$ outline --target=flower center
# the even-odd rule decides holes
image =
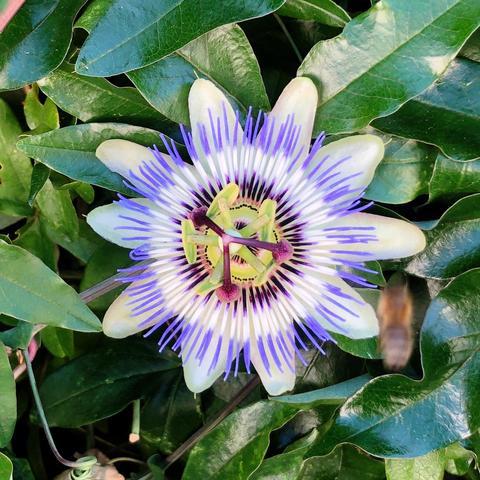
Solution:
[[[187,261],[191,264],[197,261],[199,249],[210,275],[195,287],[197,293],[205,295],[215,289],[218,298],[225,302],[235,301],[241,296],[241,287],[252,285],[259,286],[266,283],[277,266],[291,259],[294,250],[286,239],[279,239],[280,233],[275,223],[276,201],[266,199],[258,206],[246,200],[242,202],[238,202],[239,188],[235,183],[230,183],[216,195],[209,208],[201,207],[191,211],[188,219],[182,220],[182,242]]]

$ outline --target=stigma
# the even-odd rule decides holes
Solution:
[[[281,232],[275,221],[276,201],[266,199],[259,205],[246,199],[239,200],[239,187],[234,183],[229,183],[215,196],[209,207],[199,207],[190,211],[182,222],[182,245],[188,263],[193,264],[199,260],[203,262],[208,273],[207,278],[194,287],[198,294],[205,295],[213,291],[222,302],[229,303],[238,300],[242,293],[242,287],[257,286],[265,284],[278,265],[287,262],[293,257],[294,251],[290,243],[281,237]]]

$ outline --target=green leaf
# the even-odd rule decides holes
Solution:
[[[64,190],[56,190],[51,181],[47,180],[42,188],[38,193],[36,198],[36,202],[41,213],[43,223],[49,226],[49,228],[55,230],[70,239],[77,239],[79,231],[79,223],[76,211],[69,192]]]
[[[60,230],[52,227],[51,223],[42,219],[42,227],[50,240],[62,247],[84,263],[87,263],[97,249],[101,246],[107,243],[107,242],[94,232],[86,222],[85,220],[81,219],[78,220],[78,224],[79,228],[78,235],[73,238],[68,236]]]
[[[471,36],[458,54],[473,61],[480,62],[480,29],[477,29]]]
[[[39,192],[43,187],[48,179],[50,175],[50,169],[45,165],[41,163],[36,163],[33,168],[31,178],[30,190],[28,198],[28,205],[33,206],[36,197]]]
[[[304,455],[310,444],[314,439],[316,435],[316,431],[314,431],[305,438],[300,440],[301,446],[285,452],[279,455],[265,459],[259,467],[249,478],[249,480],[289,480],[296,479],[302,467]]]
[[[32,212],[27,203],[29,192],[32,168],[30,160],[24,155],[16,149],[16,143],[21,132],[20,125],[8,105],[0,98],[0,211],[12,215],[28,215]]]
[[[177,370],[163,374],[154,394],[148,399],[141,412],[141,439],[161,452],[166,454],[170,453],[202,426],[202,417],[200,401],[200,397],[196,397],[187,388],[183,379],[183,372],[181,368]]]
[[[6,480],[13,480],[13,467],[12,463],[8,457],[7,456],[0,452],[0,478]]]
[[[330,455],[322,457],[314,457],[306,459],[303,464],[301,472],[296,480],[332,480],[332,478],[340,480],[372,480],[384,480],[385,476],[384,463],[374,459],[347,445],[336,448]]]
[[[385,468],[387,480],[441,480],[444,478],[445,458],[444,449],[431,452],[423,456],[410,459],[387,459],[385,463]]]
[[[334,27],[344,27],[351,19],[347,12],[342,8],[331,0],[287,0],[285,4],[278,10],[278,14],[303,20],[311,20]]]
[[[18,321],[16,326],[10,329],[0,332],[0,341],[13,349],[26,349],[31,341],[34,327],[32,324],[22,321]]]
[[[7,354],[3,344],[0,340],[0,405],[2,406],[0,410],[0,447],[5,447],[10,441],[14,431],[17,414],[16,399],[16,392],[15,383]]]
[[[368,187],[365,195],[367,199],[390,204],[400,204],[412,201],[420,195],[428,193],[428,186],[432,173],[437,151],[434,147],[410,140],[385,135],[384,140],[386,144],[384,158],[376,169],[374,178]]]
[[[113,0],[92,0],[87,6],[85,10],[80,17],[76,22],[74,26],[76,28],[81,28],[85,30],[90,33],[93,28],[98,22],[106,13],[108,9],[111,5]]]
[[[462,447],[458,442],[454,444],[449,446],[445,450],[445,457],[446,461],[445,470],[449,473],[453,475],[463,476],[467,473],[472,463],[476,457],[475,453]]]
[[[473,434],[480,427],[480,405],[475,401],[480,384],[478,373],[480,362],[478,339],[480,332],[480,268],[460,275],[438,294],[429,307],[421,334],[421,348],[424,377],[419,381],[398,374],[377,377],[346,401],[339,411],[330,429],[309,452],[309,456],[327,453],[338,444],[345,442],[352,443],[374,455],[387,458],[405,458],[421,456]]]
[[[74,354],[74,341],[73,332],[62,328],[52,327],[46,327],[40,332],[41,339],[43,344],[52,355],[59,358],[72,357]]]
[[[90,204],[94,201],[95,195],[95,191],[93,187],[89,184],[84,182],[77,181],[73,181],[62,185],[57,190],[64,190],[71,191],[75,193],[80,197],[81,197],[84,202]]]
[[[232,101],[234,105],[244,111],[250,106],[268,111],[270,107],[257,60],[247,38],[240,27],[236,25],[226,25],[205,34],[171,55],[146,67],[130,72],[128,76],[148,101],[165,116],[179,123],[189,124],[188,105],[188,93],[193,82],[199,77],[209,79],[222,89]]]
[[[40,391],[48,422],[51,426],[76,427],[91,423],[119,412],[134,400],[140,398],[152,388],[152,383],[163,371],[178,368],[178,362],[174,356],[159,355],[156,343],[138,338],[124,341],[114,341],[96,348],[92,351],[74,359],[48,376],[42,384]]]
[[[271,400],[275,402],[286,403],[299,408],[313,408],[322,405],[339,405],[365,385],[373,378],[369,375],[365,374],[340,383],[323,388],[299,394],[274,397]]]
[[[83,291],[96,284],[116,274],[119,268],[125,268],[129,266],[133,263],[129,256],[129,250],[110,243],[105,243],[97,248],[88,261],[84,273],[80,286],[80,291]],[[126,285],[119,282],[118,287],[95,300],[89,303],[90,308],[95,310],[106,311],[109,306],[126,286]]]
[[[30,252],[43,261],[51,270],[56,271],[56,269],[58,258],[58,250],[53,242],[48,238],[41,222],[36,217],[27,223],[17,232],[18,238],[12,243]]]
[[[164,129],[171,128],[171,124],[156,110],[146,102],[136,89],[129,87],[118,87],[103,78],[84,77],[73,72],[73,66],[65,64],[37,83],[44,93],[56,103],[60,108],[84,122],[114,122],[119,120],[124,123],[141,126]]]
[[[459,161],[472,160],[480,157],[480,141],[478,133],[480,126],[480,64],[466,59],[455,59],[450,65],[442,77],[425,91],[405,104],[394,114],[385,118],[376,120],[373,124],[378,129],[404,137],[416,139],[439,147],[445,155]]]
[[[425,232],[428,244],[424,250],[412,258],[406,268],[408,272],[418,276],[430,278],[451,278],[471,268],[480,266],[480,194],[476,194],[464,198],[458,201],[444,213],[434,228]]]
[[[262,0],[261,2],[250,0],[239,2],[232,0],[223,1],[220,9],[214,0],[166,0],[162,2],[149,0],[139,3],[133,3],[128,0],[113,0],[111,5],[95,26],[79,54],[76,66],[77,73],[92,76],[108,76],[132,70],[152,63],[175,51],[206,32],[222,25],[266,15],[280,7],[285,0]],[[129,18],[129,22],[125,23],[124,18]]]
[[[38,98],[38,87],[35,83],[28,91],[25,98],[24,107],[24,111],[27,124],[30,130],[35,130],[39,133],[59,128],[59,117],[58,110],[55,104],[48,98],[43,105]]]
[[[436,160],[431,180],[429,186],[429,202],[438,201],[456,200],[463,196],[475,193],[480,193],[480,160],[476,160],[467,162],[458,162],[439,154]]]
[[[211,480],[225,479],[234,480],[242,480],[246,478],[256,469],[263,459],[269,444],[269,436],[271,431],[282,426],[297,413],[296,409],[286,404],[262,401],[237,410],[199,442],[190,453],[182,480],[196,480],[200,478],[207,478]]]
[[[56,0],[46,0],[39,2],[26,2],[0,35],[0,89],[16,89],[33,82],[43,77],[60,65],[66,55],[71,41],[73,19],[87,0],[70,0],[65,2]]]
[[[0,312],[31,323],[58,326],[84,332],[92,332],[101,330],[100,322],[79,298],[77,293],[36,257],[19,247],[0,241]]]
[[[73,179],[127,194],[133,193],[124,184],[121,176],[109,170],[95,155],[95,151],[99,144],[108,139],[126,139],[147,146],[161,143],[159,133],[153,130],[123,124],[111,123],[91,123],[66,127],[43,134],[21,139],[16,146],[28,155],[45,164],[50,168]]]
[[[314,134],[326,129],[327,133],[352,132],[367,126],[372,119],[392,113],[405,102],[421,92],[440,76],[462,45],[480,23],[480,3],[476,0],[428,0],[413,3],[402,0],[383,0],[347,24],[342,34],[332,39],[320,42],[314,46],[300,67],[297,74],[312,77],[320,92]]]

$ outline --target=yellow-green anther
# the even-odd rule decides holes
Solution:
[[[182,229],[182,244],[187,262],[192,265],[197,259],[197,247],[195,243],[189,241],[189,236],[195,234],[196,232],[194,225],[192,221],[188,219],[189,220],[183,220],[181,225]]]
[[[259,232],[259,238],[261,241],[274,242],[275,240],[274,229],[276,210],[277,203],[273,200],[267,199],[262,202],[259,209],[259,217],[267,216],[269,220],[265,225],[260,228]]]
[[[261,215],[255,220],[239,230],[239,232],[242,236],[246,238],[251,236],[255,233],[259,231],[262,227],[266,225],[270,222],[270,218],[266,215]]]
[[[225,199],[229,207],[232,206],[238,197],[240,190],[238,186],[234,183],[229,183],[216,195],[207,211],[207,216],[210,218],[214,218],[220,211],[218,201],[221,198]]]
[[[230,214],[230,206],[225,198],[224,199],[223,197],[218,199],[218,206],[219,212],[218,216],[222,219],[222,222],[224,229],[232,229],[234,228],[234,224],[232,220],[232,218]]]
[[[274,269],[276,265],[274,260],[271,260],[267,266],[265,266],[264,270],[257,275],[253,281],[253,285],[255,286],[259,286],[265,283]]]
[[[196,245],[200,245],[219,246],[219,237],[216,235],[214,235],[190,234],[192,235],[187,235],[186,238],[187,242],[191,243],[195,243]]]
[[[264,264],[253,254],[251,250],[244,246],[241,247],[236,254],[239,256],[246,262],[251,266],[258,272],[263,272],[266,268]]]
[[[196,293],[200,295],[205,295],[211,291],[215,290],[217,288],[222,285],[223,281],[223,261],[221,258],[218,262],[210,276],[196,286],[194,288]]]

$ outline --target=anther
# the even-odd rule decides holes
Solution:
[[[272,252],[272,256],[276,263],[279,264],[283,263],[291,259],[293,255],[293,249],[290,243],[287,240],[283,239],[276,244],[276,248]]]
[[[192,210],[189,215],[190,220],[192,221],[195,227],[195,228],[199,228],[204,225],[207,217],[207,210],[209,210],[205,207],[200,207]]]

